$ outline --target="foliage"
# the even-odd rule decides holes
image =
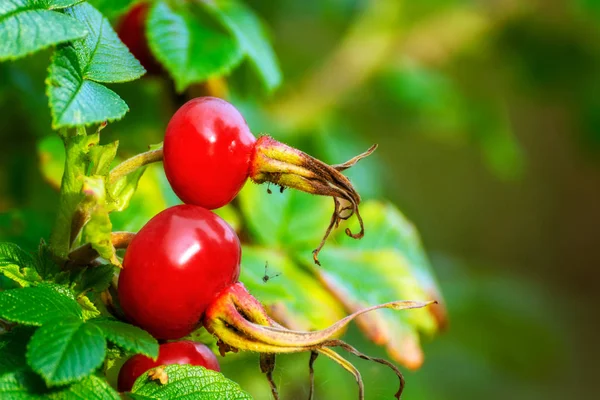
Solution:
[[[130,123],[132,132],[125,132],[123,119],[130,108],[126,98],[116,93],[135,86],[146,70],[121,41],[112,26],[133,3],[112,1],[12,0],[0,7],[0,60],[17,60],[26,56],[51,56],[45,83],[49,112],[40,106],[36,111],[49,117],[56,136],[40,133],[36,146],[40,162],[36,177],[58,190],[58,210],[48,211],[55,219],[53,228],[43,227],[16,237],[22,244],[46,238],[35,255],[12,243],[0,243],[0,271],[3,277],[0,294],[0,321],[7,332],[0,335],[0,395],[24,398],[119,398],[105,378],[105,373],[118,358],[138,353],[157,358],[158,344],[147,332],[114,318],[121,317],[112,284],[123,256],[113,241],[114,231],[136,230],[159,211],[177,202],[159,167],[140,165],[124,172],[118,165],[127,156],[140,151],[131,144],[119,153],[120,140],[144,137],[138,130],[144,124]],[[218,211],[244,239],[242,281],[263,302],[275,319],[293,329],[318,330],[361,308],[402,298],[422,300],[442,297],[415,229],[395,206],[385,201],[366,201],[362,208],[367,234],[361,242],[347,239],[341,226],[321,255],[323,267],[313,266],[310,251],[321,238],[331,211],[327,201],[291,191],[269,193],[267,188],[248,184],[234,204]],[[158,91],[170,108],[183,97],[199,94],[228,95],[242,107],[248,81],[261,83],[251,91],[257,98],[273,92],[282,83],[282,75],[263,22],[253,10],[241,0],[205,2],[153,1],[144,28],[150,49],[170,79]],[[402,314],[383,311],[358,319],[358,325],[366,337],[386,349],[392,359],[412,369],[423,363],[420,334],[434,335],[446,321],[441,307]],[[142,375],[131,392],[133,398],[160,398],[173,395],[199,398],[250,398],[240,387],[220,374],[197,367],[170,366],[165,369],[170,381],[164,386]],[[33,67],[7,63],[6,69],[24,75],[35,87]],[[261,116],[277,127],[276,116]],[[10,216],[10,224],[21,216]],[[29,214],[29,223],[38,221]]]

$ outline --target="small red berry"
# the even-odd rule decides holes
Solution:
[[[173,115],[167,127],[164,142],[164,170],[173,190],[183,202],[197,205],[210,209],[216,209],[229,203],[241,189],[248,177],[250,161],[256,139],[250,131],[244,119],[234,106],[223,100],[212,97],[200,97],[187,102]]]
[[[201,207],[190,205],[179,205],[165,210],[153,217],[135,236],[127,248],[118,284],[118,291],[121,308],[132,323],[146,330],[158,339],[178,339],[189,334],[196,328],[205,310],[218,293],[239,280],[241,249],[239,240],[233,229],[217,215]]]
[[[145,27],[150,6],[150,3],[142,2],[132,7],[120,20],[116,28],[117,33],[122,42],[127,46],[130,51],[148,72],[150,74],[157,74],[161,72],[162,68],[150,50],[147,39]]]
[[[189,364],[195,366],[201,366],[216,371],[220,371],[219,364],[215,355],[208,347],[201,343],[190,341],[179,341],[160,345],[158,359],[155,361],[148,357],[139,354],[132,357],[123,364],[118,376],[118,391],[123,392],[130,391],[138,377],[150,369],[161,365],[184,364]]]

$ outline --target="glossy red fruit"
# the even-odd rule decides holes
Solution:
[[[119,372],[118,379],[118,390],[121,392],[130,391],[134,384],[137,378],[150,369],[161,365],[184,364],[189,364],[195,366],[201,366],[216,371],[220,371],[219,364],[215,355],[208,347],[201,343],[190,341],[179,341],[160,345],[158,358],[155,362],[150,358],[139,354],[132,357],[124,363]]]
[[[117,33],[122,42],[127,46],[130,51],[140,62],[148,72],[150,74],[156,74],[161,72],[162,68],[152,53],[149,47],[145,28],[148,12],[150,7],[149,3],[142,2],[131,8],[128,13],[123,16],[119,22],[116,28]]]
[[[164,170],[173,190],[184,203],[197,205],[210,209],[216,209],[229,203],[238,193],[248,177],[250,161],[256,139],[250,131],[244,119],[234,106],[223,100],[211,97],[200,97],[187,102],[173,115],[167,127],[164,142]]]
[[[201,207],[190,205],[179,205],[165,210],[153,217],[135,236],[127,248],[118,284],[118,291],[121,308],[131,322],[146,330],[158,339],[178,339],[192,332],[197,326],[206,308],[219,292],[239,280],[241,250],[239,240],[233,229],[217,215]]]

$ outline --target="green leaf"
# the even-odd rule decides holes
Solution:
[[[326,290],[322,286],[318,280],[303,268],[291,260],[286,254],[279,251],[254,247],[244,246],[242,253],[242,266],[240,279],[254,296],[260,300],[270,311],[271,315],[281,323],[291,329],[300,330],[313,330],[326,328],[345,316],[346,314],[340,303]],[[269,276],[274,276],[265,282],[264,279],[265,273]],[[265,263],[269,264],[265,272]]]
[[[134,353],[140,353],[155,359],[158,355],[158,342],[150,334],[143,330],[132,325],[121,322],[113,319],[104,318],[90,321],[100,329],[107,340],[128,351]]]
[[[123,211],[128,207],[131,199],[137,190],[139,182],[144,173],[147,168],[140,168],[126,175],[109,185],[109,198],[111,211]]]
[[[53,400],[117,400],[121,399],[118,393],[108,384],[106,380],[94,375],[91,375],[80,382],[76,383],[61,391],[50,395],[48,397]]]
[[[90,32],[85,38],[59,48],[53,56],[47,81],[47,88],[53,119],[53,128],[93,124],[122,118],[129,109],[124,101],[115,93],[99,83],[125,82],[139,78],[145,71],[120,40],[110,25],[107,19],[89,4],[84,3],[65,10],[68,15],[83,23]]]
[[[241,211],[248,223],[248,227],[258,243],[270,247],[278,246],[292,249],[296,248],[312,250],[319,244],[331,217],[333,209],[333,202],[329,199],[292,190],[287,190],[281,193],[275,188],[271,194],[267,194],[267,185],[262,185],[249,184],[244,186],[239,196]]]
[[[0,271],[8,278],[18,283],[22,287],[27,287],[35,284],[41,281],[41,278],[35,269],[29,268],[25,268],[21,269],[16,265],[8,265],[10,266],[0,267]]]
[[[186,7],[172,9],[165,2],[159,1],[152,8],[148,15],[147,30],[149,45],[154,55],[166,68],[175,81],[177,91],[182,92],[189,84],[201,82],[207,79],[228,73],[241,61],[243,54],[235,40],[225,33],[205,16],[199,13],[199,9],[195,8],[194,12]]]
[[[392,205],[373,201],[361,204],[361,214],[364,220],[366,232],[363,239],[355,240],[347,237],[341,229],[336,232],[320,254],[321,267],[315,267],[309,254],[298,254],[298,258],[319,277],[320,281],[330,290],[350,312],[369,306],[399,299],[421,300],[442,299],[414,226]],[[375,342],[386,346],[391,356],[399,362],[413,368],[420,366],[423,360],[423,355],[420,345],[419,332],[434,334],[440,325],[445,324],[445,310],[440,304],[422,309],[400,312],[385,310],[367,314],[358,318],[357,323],[369,338]],[[358,230],[357,222],[353,222],[350,227],[354,232]]]
[[[9,321],[21,323],[25,325],[39,326],[50,321],[69,317],[82,318],[81,310],[77,302],[65,295],[59,293],[50,286],[39,286],[29,287],[5,291],[0,293],[0,317]]]
[[[0,376],[13,372],[16,370],[27,367],[25,356],[26,347],[33,333],[33,329],[29,327],[23,327],[17,326],[7,333],[0,335]]]
[[[34,283],[40,281],[41,279],[35,269],[37,263],[34,257],[21,249],[16,244],[4,242],[5,243],[0,243],[0,273],[1,273],[8,278],[16,282],[23,287],[29,286]]]
[[[90,164],[91,165],[89,175],[107,176],[110,171],[112,163],[116,156],[119,143],[120,142],[116,141],[105,145],[97,145],[91,148],[89,152]]]
[[[51,9],[59,8],[76,3],[78,1],[62,1],[6,0],[0,3],[0,61],[8,59],[14,59],[22,57],[50,46],[76,39],[84,38],[88,33],[85,25],[62,13],[51,11]]]
[[[42,398],[37,396],[46,391],[46,386],[39,376],[34,373],[27,365],[25,356],[27,345],[33,333],[33,329],[28,327],[15,327],[9,332],[0,336],[0,398],[15,399],[23,399]]]
[[[92,324],[84,322],[77,317],[65,317],[65,318],[44,324],[35,332],[28,346],[27,357],[28,364],[41,375],[49,386],[65,384],[79,379],[91,373],[100,366],[105,356],[106,342],[99,328]]]
[[[75,288],[76,292],[81,293],[90,290],[101,292],[107,289],[110,285],[115,273],[115,266],[108,264],[92,267],[85,270]]]
[[[61,272],[61,268],[55,261],[50,248],[42,239],[39,246],[38,257],[36,265],[36,269],[38,273],[41,277],[45,279],[49,277],[54,276]]]
[[[441,299],[441,295],[428,259],[423,248],[419,235],[414,225],[392,204],[375,201],[369,201],[362,204],[360,209],[367,229],[365,236],[360,240],[355,240],[348,237],[341,230],[336,232],[334,239],[340,246],[360,250],[393,250],[399,253],[406,259],[408,268],[431,298]],[[358,227],[355,222],[350,228],[357,231]]]
[[[268,90],[272,90],[280,85],[282,78],[280,69],[274,52],[270,44],[263,24],[253,11],[241,1],[237,0],[213,0],[215,1],[200,2],[214,14],[217,19],[226,27],[237,40],[240,46],[251,61],[255,69],[261,78],[265,86]]]
[[[86,242],[90,243],[100,256],[108,260],[115,265],[119,265],[120,263],[116,256],[115,249],[111,241],[112,225],[107,208],[102,204],[98,204],[92,210],[89,222],[86,225],[84,231],[84,237]]]
[[[31,267],[35,267],[35,258],[31,254],[24,251],[17,245],[13,243],[2,242],[0,245],[0,267],[3,267],[11,265],[15,265],[20,268]]]
[[[229,380],[219,373],[202,367],[198,367],[187,365],[169,365],[165,367],[165,371],[168,377],[168,384],[163,385],[153,380],[148,379],[147,372],[138,378],[132,389],[135,398],[154,399],[188,399],[219,400],[243,400],[252,398],[240,388],[238,384]]]
[[[313,268],[316,275],[349,311],[353,312],[366,307],[391,301],[404,299],[409,300],[430,300],[431,296],[424,291],[410,269],[406,260],[397,252],[384,250],[368,251],[331,247],[320,254],[321,267],[315,267],[311,259],[306,259],[306,266]],[[433,333],[436,329],[436,322],[427,308],[403,311],[382,310],[358,317],[356,321],[363,332],[374,342],[385,346],[392,357],[399,362],[412,368],[418,368],[423,361],[423,354],[420,345],[418,330]]]
[[[17,369],[0,377],[0,398],[14,400],[24,400],[41,399],[46,398],[42,395],[46,388],[44,383],[39,376],[28,369]]]
[[[84,321],[100,316],[100,312],[87,296],[84,295],[77,298],[77,301],[80,306],[82,310],[82,316]]]

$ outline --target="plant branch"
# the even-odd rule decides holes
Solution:
[[[148,152],[141,153],[124,161],[111,170],[109,177],[109,183],[113,183],[120,178],[131,173],[140,168],[151,163],[158,162],[163,160],[163,149],[159,147],[159,149],[147,151]]]

